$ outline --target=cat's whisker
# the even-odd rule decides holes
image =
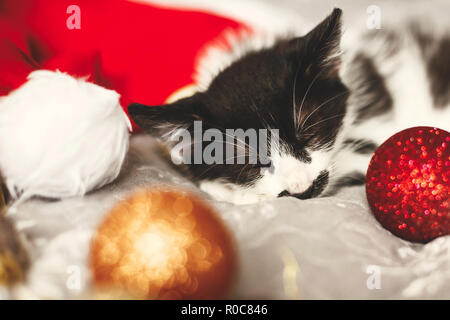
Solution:
[[[318,124],[319,124],[332,119],[343,116],[346,114],[344,113],[340,113],[342,114],[338,114],[328,118],[318,121],[315,123],[309,126],[302,130],[306,131],[310,128],[317,125]]]
[[[228,144],[237,145],[239,144],[234,144],[234,139],[236,139],[236,141],[244,145],[238,145],[241,147],[246,147],[250,150],[254,152],[256,152],[256,150],[246,142],[244,140],[240,139],[239,139],[235,136],[229,134],[225,132],[221,132],[227,137],[233,138],[233,143],[230,141],[226,141]],[[225,142],[224,140],[223,142]]]
[[[348,90],[345,90],[345,91],[338,94],[327,100],[314,109],[305,119],[301,125],[300,128],[301,130],[307,122],[308,119],[317,111],[323,106],[324,106],[334,100],[342,96],[343,95],[348,93]]]
[[[236,136],[231,135],[226,132],[227,129],[216,124],[210,126],[213,128],[221,129],[221,133],[227,137],[233,138],[233,142],[235,139],[240,142],[244,144],[245,147],[246,145],[249,149],[253,149],[252,148],[248,143],[247,144],[244,140],[240,139]],[[193,132],[197,132],[200,130],[193,130]],[[209,124],[209,122],[205,122],[203,123]],[[203,132],[203,129],[202,130]]]
[[[251,105],[253,110],[260,120],[262,122],[263,126],[264,127],[268,129],[269,127],[269,125],[267,121],[262,117],[261,116],[257,106],[255,102],[252,98],[250,98],[252,103]]]
[[[272,113],[268,113],[268,115],[273,122],[274,125],[276,126],[277,121]],[[268,126],[267,128],[269,131],[272,127],[273,126]]]
[[[315,82],[321,73],[321,71],[319,71],[315,77],[314,77],[306,91],[303,98],[301,103],[300,106],[298,113],[298,116],[300,119],[301,115],[302,108],[309,92]],[[298,129],[298,120],[296,120],[297,126],[295,127],[297,131]]]
[[[246,155],[242,155],[231,157],[224,159],[223,164],[220,164],[216,163],[208,165],[208,168],[201,173],[197,178],[200,178],[210,171],[212,169],[213,169],[218,166],[226,164],[227,160],[234,159],[242,158],[243,157],[247,157],[247,153]],[[243,168],[238,176],[239,177],[240,173],[241,175],[243,171],[249,164],[249,163],[245,163]]]
[[[235,145],[242,148],[248,147],[247,148],[254,152],[256,152],[256,150],[246,142],[243,140],[238,138],[237,136],[226,133],[226,131],[221,131],[221,135],[222,134],[227,137],[233,138],[233,144],[231,141],[223,140],[218,141],[221,142],[228,144]],[[240,144],[234,144],[234,140],[237,140],[235,141],[240,142]],[[193,130],[194,134],[196,132],[199,132],[199,130]],[[192,141],[191,144],[196,143],[196,141]]]
[[[242,169],[240,171],[237,177],[238,182],[244,170],[247,168],[248,164],[247,164],[245,165],[244,165]]]
[[[300,70],[301,64],[299,64],[299,65],[294,76],[293,89],[292,103],[294,124],[294,127],[297,128],[297,124],[296,107],[296,82],[297,84],[298,75]]]
[[[235,144],[227,141],[221,140],[213,140],[215,141],[230,145],[231,145],[234,147],[239,147],[243,149],[245,153],[244,155],[239,155],[234,157],[235,158],[249,156],[249,155],[252,152],[257,152],[253,150],[250,150],[250,153],[248,152],[248,151],[245,147],[245,146]],[[185,143],[187,144],[183,145],[183,149],[189,147],[187,146],[192,146],[196,144],[197,143],[201,143],[201,141],[192,141],[189,143]],[[233,157],[232,157],[225,159],[225,161],[233,158]],[[234,150],[233,148],[233,152],[234,154]]]

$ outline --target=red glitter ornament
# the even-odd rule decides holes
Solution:
[[[430,127],[414,127],[402,131],[394,135],[386,141],[377,149],[370,162],[366,177],[366,193],[369,204],[376,218],[383,226],[394,234],[406,240],[425,243],[437,237],[450,234],[450,147],[450,133],[444,130]]]

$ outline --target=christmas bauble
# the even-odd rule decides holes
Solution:
[[[112,210],[98,230],[91,247],[91,263],[94,282],[98,290],[112,292],[113,296],[122,298],[119,292],[125,293],[131,298],[158,299],[218,299],[225,298],[231,285],[236,263],[235,253],[231,237],[221,221],[211,208],[195,196],[184,192],[157,189],[139,191],[126,200],[117,204]]]
[[[366,177],[366,193],[369,204],[376,218],[383,226],[394,234],[406,240],[425,243],[437,237],[450,234],[450,182],[450,135],[447,131],[430,127],[414,127],[402,131],[394,135],[386,141],[377,149],[370,162]]]

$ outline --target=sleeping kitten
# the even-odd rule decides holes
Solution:
[[[389,32],[376,34],[365,39],[363,48],[350,51],[342,57],[340,48],[341,32],[341,10],[336,9],[326,19],[305,36],[294,38],[282,38],[256,48],[232,52],[233,60],[226,63],[204,88],[192,96],[164,106],[155,107],[133,104],[128,109],[132,118],[143,130],[164,140],[170,146],[174,146],[170,139],[180,129],[188,130],[194,138],[194,121],[202,121],[203,129],[215,128],[225,133],[225,129],[278,129],[279,138],[276,146],[271,145],[269,171],[261,163],[229,164],[190,164],[186,166],[193,180],[198,181],[201,188],[218,199],[241,204],[283,196],[292,196],[303,199],[330,194],[343,185],[362,183],[371,155],[378,145],[395,132],[414,125],[433,125],[448,130],[450,122],[450,89],[448,81],[450,70],[448,58],[450,51],[449,38],[436,39],[416,29],[408,33],[410,37]],[[235,150],[244,147],[246,156],[252,147],[245,141],[233,140]],[[193,141],[192,149],[196,143],[205,148],[204,142]],[[426,81],[431,75],[431,85]]]

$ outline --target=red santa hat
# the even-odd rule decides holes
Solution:
[[[128,147],[128,132],[131,128],[130,121],[119,106],[126,107],[133,101],[155,106],[161,104],[176,90],[192,83],[197,57],[206,45],[228,30],[239,32],[249,29],[245,24],[212,14],[171,9],[119,0],[78,0],[75,7],[71,0],[4,0],[0,5],[0,169],[12,196],[26,198],[30,196],[61,197],[83,194],[113,180],[118,174]]]

